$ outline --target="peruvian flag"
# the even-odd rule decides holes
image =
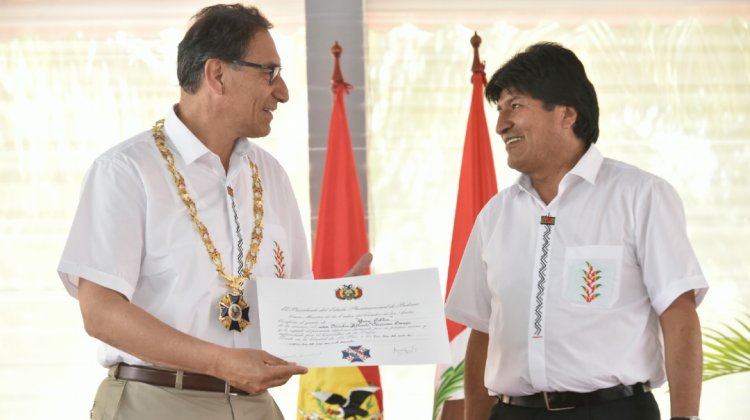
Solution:
[[[446,301],[450,292],[476,217],[487,202],[498,192],[496,176],[488,127],[483,105],[484,91],[487,81],[483,63],[479,61],[478,50],[481,39],[476,33],[471,40],[474,50],[474,63],[472,70],[473,90],[464,146],[450,256],[447,282]],[[470,329],[451,320],[447,320],[448,335],[453,357],[453,365],[441,365],[437,367],[435,401],[433,415],[433,419],[453,420],[455,418],[463,419],[463,413],[455,413],[451,410],[443,411],[443,404],[449,400],[459,400],[464,398],[463,378],[464,374],[464,361]]]

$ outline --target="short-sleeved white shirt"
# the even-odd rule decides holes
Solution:
[[[630,165],[603,157],[594,144],[561,182],[557,197],[547,206],[540,200],[526,175],[491,199],[477,218],[446,305],[446,317],[490,336],[485,374],[485,385],[491,394],[517,396],[546,391],[588,392],[618,385],[649,381],[654,386],[661,386],[666,380],[659,316],[682,293],[695,289],[697,303],[701,302],[708,287],[687,237],[684,210],[678,194],[666,181]]]
[[[250,324],[242,333],[226,330],[219,320],[219,300],[229,289],[220,277],[178,192],[171,174],[153,139],[149,130],[119,144],[97,158],[84,179],[79,205],[58,269],[59,274],[70,295],[77,299],[79,277],[119,292],[132,302],[175,329],[209,342],[233,348],[260,348],[257,295],[253,282],[246,282],[245,299],[250,306]],[[248,249],[254,224],[250,159],[258,166],[263,189],[263,239],[251,280],[259,277],[312,278],[307,243],[298,207],[288,176],[276,159],[261,148],[244,138],[236,139],[227,173],[218,156],[206,148],[179,119],[172,108],[165,119],[164,131],[177,168],[185,179],[188,192],[196,204],[199,217],[206,227],[215,246],[221,254],[226,274],[236,275]],[[120,362],[139,365],[149,364],[106,344],[101,345],[98,360],[104,367]],[[228,194],[227,187],[233,188],[234,199]],[[240,238],[243,242],[241,256],[239,249]]]

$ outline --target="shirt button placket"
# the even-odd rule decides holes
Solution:
[[[230,265],[232,268],[232,275],[240,277],[243,264],[243,246],[244,246],[239,217],[239,213],[237,207],[235,194],[231,183],[228,183],[227,188],[227,205],[228,217],[229,217],[233,241],[232,242],[232,261]]]
[[[532,274],[529,326],[528,352],[529,367],[531,383],[535,390],[540,391],[549,390],[546,373],[545,340],[545,324],[547,308],[547,298],[549,286],[549,278],[548,267],[551,261],[552,243],[554,238],[555,222],[555,216],[558,206],[556,201],[542,211],[537,232],[537,249],[535,259],[534,270]]]

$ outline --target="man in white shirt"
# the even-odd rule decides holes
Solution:
[[[696,310],[708,287],[687,237],[684,210],[675,189],[660,178],[625,163],[603,158],[596,146],[599,113],[596,93],[576,55],[557,44],[539,43],[514,56],[494,74],[486,89],[486,98],[497,105],[499,113],[496,130],[505,143],[509,166],[522,173],[516,182],[493,198],[478,215],[446,306],[446,317],[472,328],[467,349],[465,383],[467,420],[504,419],[660,419],[659,409],[650,391],[669,380],[672,418],[690,418],[698,415],[701,385],[702,359],[700,328]]]
[[[246,139],[268,136],[274,109],[288,100],[288,91],[280,72],[280,60],[270,33],[271,24],[256,8],[239,5],[216,5],[199,11],[178,49],[178,78],[182,89],[180,102],[150,129],[110,149],[96,160],[84,180],[79,206],[58,270],[67,291],[79,301],[87,333],[103,342],[97,359],[110,370],[96,395],[92,419],[281,419],[281,413],[266,389],[286,383],[291,376],[308,371],[261,351],[255,283],[256,277],[313,278],[299,209],[285,171],[271,155]],[[369,253],[348,274],[358,274],[369,264]]]

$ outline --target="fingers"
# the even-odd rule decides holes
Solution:
[[[274,366],[281,366],[288,365],[289,363],[282,359],[272,355],[271,354],[264,351],[261,351],[261,357],[264,362],[269,365]]]
[[[266,391],[271,388],[281,386],[287,383],[291,376],[282,376],[284,377],[269,379],[263,383],[256,386],[251,385],[243,387],[239,387],[247,392],[251,395],[258,395]]]
[[[271,388],[281,386],[287,383],[291,376],[275,379],[270,381],[269,384],[268,388]]]
[[[289,376],[301,374],[305,374],[308,372],[308,368],[302,366],[294,365],[286,365],[284,366],[268,366],[272,373],[271,372],[272,377],[276,378],[280,378],[284,376]]]
[[[362,274],[370,265],[373,259],[372,253],[366,252],[354,265],[343,277],[347,277],[358,276]]]
[[[269,366],[271,365],[265,367],[265,374],[263,379],[259,381],[258,386],[251,386],[245,390],[253,394],[258,394],[270,388],[283,385],[294,375],[307,373],[308,369],[304,367],[295,365],[277,366]]]
[[[294,375],[304,374],[309,370],[305,367],[295,365],[297,364],[276,365],[262,364],[259,366],[256,365],[254,372],[238,381],[229,381],[232,385],[245,391],[253,395],[257,395],[265,391],[269,388],[276,387],[283,385]]]
[[[266,363],[267,367],[272,369],[272,371],[280,375],[283,374],[289,375],[289,376],[297,374],[304,374],[308,372],[306,367],[296,365],[296,363],[286,361],[270,354],[264,351],[259,351],[262,355],[262,360]]]

